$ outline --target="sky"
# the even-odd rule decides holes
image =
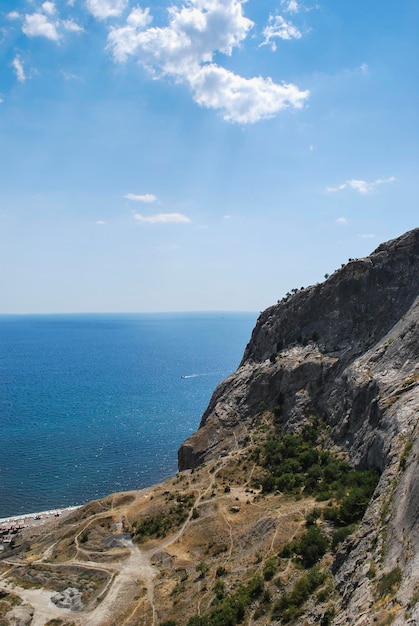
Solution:
[[[313,0],[180,0],[144,2],[125,0],[1,0],[0,13],[0,313],[207,311],[262,311],[294,288],[315,284],[348,260],[369,255],[379,244],[418,226],[419,136],[418,111],[419,3],[415,0],[400,2]]]

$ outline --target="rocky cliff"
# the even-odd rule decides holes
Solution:
[[[419,440],[417,431],[419,408],[419,289],[419,229],[381,246],[367,259],[352,260],[322,284],[297,291],[260,315],[238,371],[217,387],[197,432],[180,447],[179,474],[145,490],[110,495],[56,518],[34,521],[21,531],[0,528],[0,537],[8,536],[0,546],[0,624],[6,626],[223,626],[309,626],[419,626]]]
[[[248,432],[255,414],[263,408],[280,411],[287,431],[295,431],[313,414],[321,416],[329,426],[332,439],[338,448],[347,453],[353,466],[360,468],[375,466],[382,472],[379,484],[361,525],[338,553],[332,567],[337,586],[342,594],[342,610],[332,623],[337,624],[373,624],[374,586],[372,582],[377,570],[384,576],[401,572],[401,583],[393,599],[394,613],[387,604],[382,623],[419,624],[419,477],[418,464],[419,442],[417,429],[419,410],[419,228],[381,245],[368,258],[351,260],[321,284],[297,291],[263,312],[259,318],[238,370],[216,389],[197,432],[183,444],[179,451],[179,468],[183,469],[196,467],[204,461],[220,456],[239,442],[243,428]],[[404,607],[403,617],[397,607]]]

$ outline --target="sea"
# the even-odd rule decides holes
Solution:
[[[144,488],[174,475],[177,470],[177,451],[182,442],[198,428],[201,417],[218,383],[236,370],[257,319],[257,313],[211,313],[25,315],[1,315],[0,323],[0,518],[78,505],[114,492]]]

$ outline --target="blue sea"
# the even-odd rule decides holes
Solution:
[[[0,518],[8,516],[81,504],[112,492],[146,487],[175,474],[177,470],[177,451],[182,441],[194,432],[217,384],[237,368],[257,317],[257,313],[178,313],[174,314],[120,314],[0,316]]]

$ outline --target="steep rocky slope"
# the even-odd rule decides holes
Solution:
[[[321,284],[298,291],[261,314],[238,370],[217,388],[203,417],[199,429],[179,450],[179,468],[195,467],[204,461],[224,453],[236,442],[239,428],[248,423],[261,407],[273,409],[279,406],[287,429],[292,432],[312,414],[321,415],[331,428],[331,437],[340,448],[348,453],[353,465],[357,467],[377,466],[382,474],[374,498],[359,529],[337,557],[333,566],[336,582],[343,595],[343,608],[334,624],[373,624],[372,607],[375,601],[369,571],[392,572],[399,566],[404,576],[394,604],[406,607],[416,604],[419,594],[419,499],[418,462],[419,442],[417,430],[419,407],[419,228],[397,239],[381,245],[368,258],[352,260]],[[419,624],[419,610],[412,607],[411,624]],[[405,615],[397,617],[395,623],[405,623]]]
[[[419,228],[379,247],[369,258],[351,261],[321,284],[297,291],[261,314],[238,370],[216,389],[198,430],[179,450],[179,474],[162,483],[141,491],[113,495],[88,504],[62,518],[18,533],[0,554],[0,626],[281,626],[285,625],[356,626],[419,626],[419,363]]]

